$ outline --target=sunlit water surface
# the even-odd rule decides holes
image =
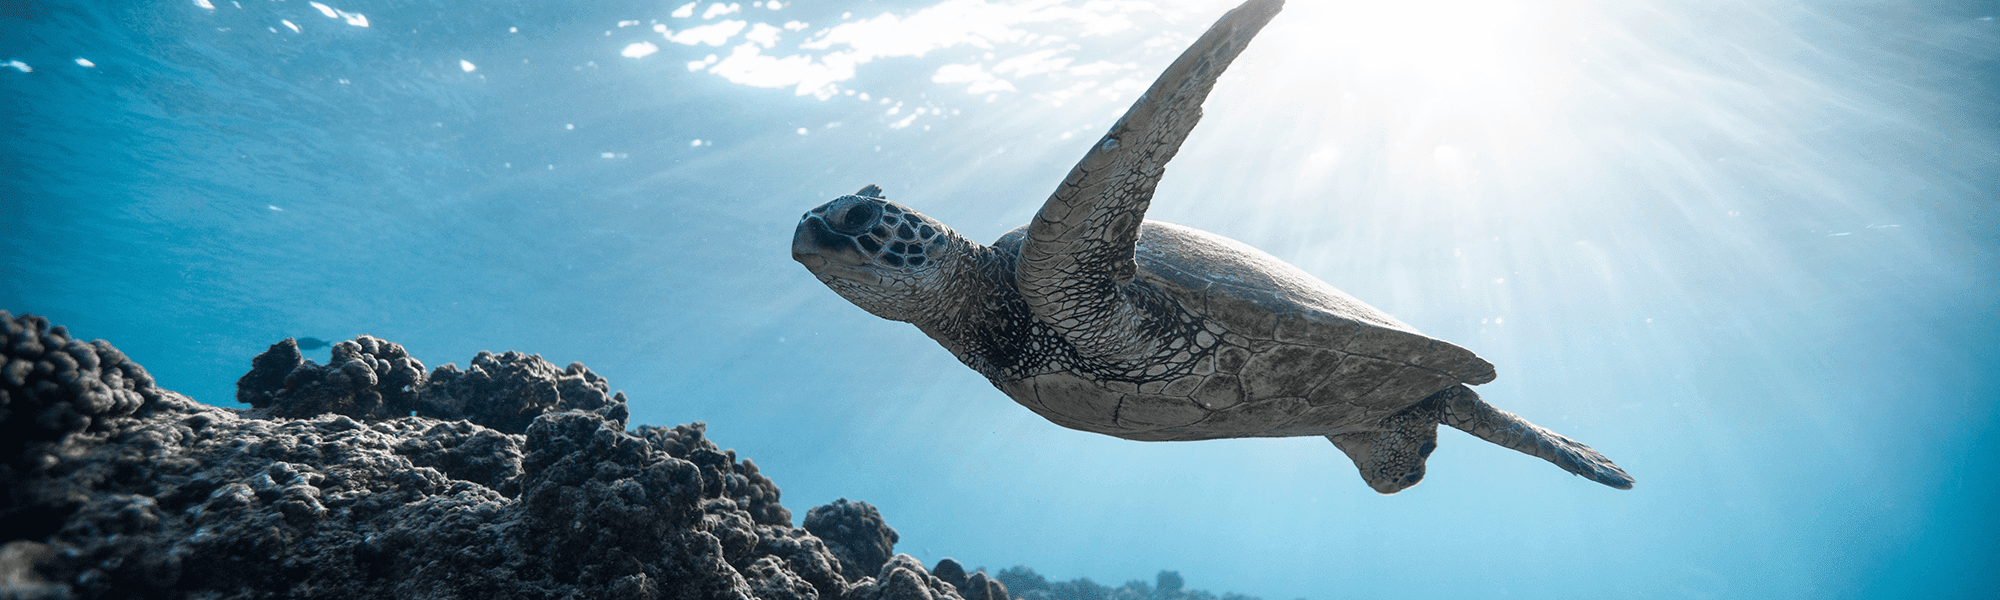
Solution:
[[[2000,398],[1999,35],[1996,3],[1294,1],[1226,75],[1156,197],[1150,216],[1218,232],[1266,249],[1425,331],[1477,351],[1501,369],[1485,398],[1606,452],[1640,480],[1632,492],[1606,488],[1449,429],[1422,485],[1389,498],[1370,492],[1347,459],[1320,438],[1145,444],[1061,429],[1017,406],[910,326],[879,320],[842,301],[786,256],[793,225],[803,210],[869,183],[982,241],[1026,222],[1073,162],[1168,61],[1230,4],[1217,0],[730,3],[177,0],[0,4],[0,309],[47,315],[85,338],[109,338],[172,388],[226,407],[251,357],[282,337],[376,335],[401,343],[430,366],[509,348],[587,364],[631,396],[635,423],[709,422],[712,438],[759,462],[796,512],[843,497],[877,504],[913,556],[1115,583],[1177,568],[1191,587],[1280,599],[1526,597],[1804,598],[1989,597],[2000,560],[1995,405]]]

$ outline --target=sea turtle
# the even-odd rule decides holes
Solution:
[[[1145,442],[1250,437],[1325,436],[1350,457],[1373,490],[1390,495],[1420,482],[1441,422],[1607,485],[1628,489],[1635,480],[1597,451],[1487,404],[1466,386],[1494,380],[1495,367],[1466,349],[1437,340],[1264,252],[1215,234],[1142,218],[1165,165],[1200,117],[1200,105],[1222,71],[1282,6],[1282,0],[1251,0],[1227,13],[1171,66],[1073,169],[1031,222],[985,247],[932,219],[890,200],[873,184],[812,209],[797,224],[792,256],[837,293],[875,316],[912,323],[1019,403],[1060,426]]]

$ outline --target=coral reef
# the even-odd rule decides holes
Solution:
[[[968,600],[1009,600],[1010,597],[1005,586],[997,580],[988,578],[981,568],[968,576],[963,567],[952,558],[941,559],[933,571],[934,575],[944,582],[952,584]]]
[[[464,372],[449,364],[428,374],[400,346],[368,336],[336,344],[329,366],[302,360],[292,339],[273,345],[238,383],[246,411],[208,406],[155,386],[144,370],[103,341],[82,344],[40,318],[0,313],[0,485],[0,598],[333,598],[370,597],[643,598],[813,600],[1006,599],[1000,582],[949,562],[936,576],[910,556],[892,554],[897,534],[865,503],[843,501],[809,511],[805,527],[794,527],[776,485],[753,464],[707,440],[702,424],[625,429],[625,398],[579,364],[560,370],[535,355],[481,353]]]
[[[608,382],[578,362],[559,370],[538,355],[478,353],[463,372],[454,364],[445,364],[426,376],[423,364],[408,354],[401,345],[363,334],[354,340],[334,343],[329,364],[323,366],[302,357],[295,339],[286,338],[252,360],[253,369],[238,380],[238,400],[275,417],[302,418],[331,413],[372,420],[417,416],[446,420],[464,420],[505,433],[525,433],[529,424],[543,414],[573,410],[594,411],[622,425],[625,420],[625,397],[610,392]]]
[[[369,336],[336,343],[327,366],[303,359],[295,340],[286,339],[255,358],[237,388],[246,410],[209,406],[156,386],[145,370],[104,341],[80,342],[40,317],[0,312],[0,599],[115,598],[618,598],[809,600],[1010,600],[1010,584],[1031,600],[1214,600],[1213,594],[1181,591],[1178,576],[1163,572],[1155,588],[1136,581],[1112,590],[1083,580],[1053,584],[1021,566],[990,576],[945,558],[932,570],[893,549],[899,537],[872,505],[844,500],[811,509],[796,528],[775,484],[752,463],[708,440],[704,424],[626,429],[626,397],[579,363],[560,369],[535,355],[479,353],[464,371],[449,363],[429,372],[399,345]]]
[[[890,560],[893,547],[900,537],[888,526],[875,508],[865,503],[851,503],[842,497],[831,504],[815,508],[809,511],[802,525],[809,531],[823,540],[841,557],[843,568],[850,572],[875,572]]]
[[[48,320],[28,314],[17,319],[0,310],[0,396],[0,462],[0,469],[12,469],[29,445],[54,441],[76,433],[102,434],[112,430],[112,421],[129,416],[160,395],[144,368],[131,361],[105,341],[85,342],[71,338],[64,326],[50,326]],[[13,476],[13,471],[0,471],[0,476]]]
[[[324,366],[303,359],[295,340],[287,338],[253,360],[253,370],[238,380],[238,400],[264,410],[271,416],[299,418],[326,413],[339,414],[366,419],[380,419],[410,415],[418,400],[420,388],[424,382],[424,366],[399,345],[365,335],[353,340],[334,343],[329,364]]]
[[[1001,571],[994,577],[1021,600],[1257,600],[1253,597],[1230,593],[1219,596],[1205,591],[1184,589],[1184,581],[1178,572],[1169,570],[1161,571],[1152,585],[1140,580],[1130,581],[1115,589],[1096,584],[1086,577],[1066,582],[1051,582],[1026,566],[1014,566]],[[937,569],[941,574],[947,567],[941,563]]]

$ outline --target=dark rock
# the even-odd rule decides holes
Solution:
[[[774,599],[963,598],[906,556],[877,560],[878,570],[843,573],[839,556],[809,530],[793,526],[776,485],[747,461],[707,440],[702,423],[625,431],[624,398],[579,364],[559,370],[530,354],[483,354],[459,375],[427,379],[400,346],[365,336],[335,345],[335,366],[316,366],[283,341],[254,361],[238,392],[254,408],[241,411],[202,405],[153,386],[142,370],[105,343],[77,344],[39,318],[1,315],[6,334],[0,360],[20,364],[5,381],[0,427],[9,432],[4,476],[6,536],[0,544],[0,598],[412,597]],[[832,521],[887,529],[873,510],[843,502]],[[407,411],[459,411],[452,420],[408,415]],[[70,359],[50,358],[51,347]]]
[[[145,369],[102,340],[87,343],[70,338],[66,329],[35,315],[15,316],[0,310],[0,481],[10,482],[0,493],[0,542],[42,537],[53,533],[63,517],[80,508],[80,500],[65,497],[47,502],[32,501],[35,491],[11,482],[41,479],[63,459],[56,448],[65,438],[102,439],[112,435],[151,403],[161,407],[179,406],[185,399],[165,398]]]
[[[522,454],[520,441],[500,432],[465,421],[439,422],[421,419],[400,419],[382,423],[396,430],[400,438],[395,452],[407,458],[416,466],[435,468],[449,478],[470,481],[511,496],[518,492],[518,478],[522,473]],[[415,430],[421,426],[428,426],[420,431]]]
[[[933,600],[941,598],[961,598],[953,587],[936,577],[929,575],[919,562],[906,554],[897,554],[886,560],[874,577],[862,579],[847,590],[846,597],[850,600]],[[809,518],[812,513],[820,510],[809,511]]]
[[[848,583],[840,569],[839,561],[821,540],[803,529],[784,526],[765,526],[758,529],[759,539],[754,554],[783,559],[789,569],[814,587],[820,598],[840,598]]]
[[[754,596],[765,600],[816,600],[821,597],[818,588],[787,568],[783,559],[770,556],[760,558],[743,572],[751,587],[751,591]]]
[[[777,486],[749,461],[708,441],[703,423],[625,430],[625,399],[581,364],[558,370],[535,355],[482,353],[466,372],[447,365],[428,378],[400,346],[367,336],[335,344],[333,366],[306,361],[288,339],[258,357],[238,385],[248,411],[207,406],[155,386],[145,372],[106,342],[79,343],[41,318],[0,314],[0,531],[0,598],[606,598],[821,600],[1008,600],[1002,581],[946,560],[934,575],[908,555],[893,554],[897,535],[869,504],[843,500],[808,511],[803,527],[793,527]],[[1036,575],[1038,599],[1051,589],[1102,591],[1089,586],[1052,587]],[[1211,599],[1196,592],[1173,598]]]
[[[451,364],[442,365],[429,376],[429,384],[420,389],[419,415],[443,419],[465,419],[507,433],[523,433],[530,423],[543,414],[573,410],[595,411],[623,427],[626,419],[625,399],[622,393],[612,394],[606,381],[579,363],[571,363],[566,369],[559,369],[539,356],[510,351],[497,355],[487,352],[480,352],[463,372]]]
[[[966,600],[1008,600],[1009,596],[1005,587],[997,580],[989,579],[983,570],[974,572],[968,575],[961,564],[950,558],[943,558],[932,570],[932,574],[940,580],[952,585]]]
[[[968,578],[967,585],[958,587],[962,596],[968,600],[1009,600],[1010,596],[1005,586],[999,580],[989,579],[983,571],[976,571]]]
[[[608,382],[578,362],[560,370],[536,354],[480,352],[465,371],[446,363],[426,376],[423,365],[398,344],[366,335],[334,344],[329,365],[320,365],[302,356],[294,339],[283,340],[253,359],[253,369],[238,381],[238,400],[273,416],[300,418],[331,412],[374,421],[414,415],[446,420],[465,420],[503,433],[520,434],[540,415],[571,410],[593,411],[623,427],[628,413],[623,393],[611,393]]]
[[[284,391],[286,378],[305,362],[296,341],[290,337],[270,346],[267,351],[255,357],[252,362],[252,370],[238,380],[237,402],[249,404],[257,408],[266,408],[276,403],[277,392]]]
[[[48,600],[67,599],[73,597],[67,586],[52,583],[44,579],[40,572],[41,566],[55,556],[55,551],[47,545],[27,540],[14,540],[0,547],[0,597],[22,600]]]
[[[746,458],[739,462],[733,450],[720,450],[705,438],[705,424],[698,422],[667,428],[643,425],[633,430],[633,435],[646,439],[655,447],[663,450],[673,457],[694,462],[703,468],[704,481],[720,487],[722,495],[730,498],[751,514],[753,522],[762,525],[791,525],[791,513],[778,503],[779,492],[775,482],[760,474],[754,462]]]
[[[890,560],[894,544],[900,539],[895,530],[889,527],[876,509],[865,502],[850,502],[842,497],[833,503],[815,508],[809,511],[803,522],[804,528],[823,540],[840,560],[843,573],[866,574],[876,573]]]
[[[321,365],[303,358],[295,341],[289,338],[274,345],[254,359],[252,371],[238,381],[238,400],[277,417],[302,418],[331,413],[372,420],[409,416],[414,412],[425,377],[424,364],[409,356],[402,346],[363,334],[354,340],[334,343],[329,364]]]
[[[1177,571],[1161,571],[1156,578],[1156,585],[1137,580],[1127,582],[1123,586],[1112,588],[1096,584],[1086,577],[1066,582],[1052,582],[1025,566],[1016,566],[1001,570],[995,578],[1019,600],[1257,600],[1253,597],[1232,593],[1219,596],[1206,591],[1183,589],[1184,583]],[[967,599],[975,598],[970,594],[964,594]]]
[[[940,560],[932,570],[932,574],[942,580],[959,588],[964,588],[968,580],[962,565],[950,558],[945,558]]]

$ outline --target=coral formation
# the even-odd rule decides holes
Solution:
[[[944,558],[933,571],[893,548],[899,537],[872,505],[842,500],[810,510],[796,528],[775,484],[750,461],[709,441],[704,424],[626,429],[626,397],[578,363],[561,370],[534,355],[480,353],[463,372],[449,363],[429,373],[399,345],[368,336],[336,343],[328,366],[304,360],[292,339],[271,346],[239,381],[240,410],[205,405],[156,386],[144,370],[104,341],[81,343],[40,317],[0,312],[0,598],[632,598],[810,600],[1009,600],[1008,584],[1024,586],[1027,599],[1212,600],[1212,594],[1183,592],[1163,573],[1158,587],[1101,588],[1084,580],[1053,585],[1021,566],[992,577]]]
[[[1025,566],[1014,566],[1001,571],[994,577],[1021,600],[1257,600],[1252,597],[1231,593],[1218,596],[1206,591],[1184,589],[1184,581],[1178,572],[1169,570],[1160,571],[1153,584],[1138,580],[1129,581],[1116,589],[1100,585],[1086,578],[1063,582],[1051,582]],[[940,564],[937,571],[944,572],[947,566]]]
[[[624,395],[610,393],[608,382],[578,362],[559,370],[538,355],[480,352],[463,372],[454,364],[444,364],[426,376],[423,363],[410,356],[401,345],[367,335],[333,344],[330,363],[324,366],[303,358],[295,340],[286,338],[252,360],[253,369],[238,380],[238,401],[277,417],[302,418],[329,413],[374,420],[415,415],[445,420],[464,420],[505,433],[524,433],[531,422],[542,414],[572,410],[594,411],[622,425],[626,419]]]
[[[70,434],[90,432],[100,434],[111,431],[113,421],[133,414],[148,402],[160,397],[144,367],[130,361],[106,341],[85,342],[71,338],[64,326],[50,326],[48,320],[28,314],[18,318],[0,310],[0,394],[0,462],[0,469],[11,469],[28,446],[58,440]],[[13,474],[9,471],[0,471],[0,476]]]
[[[303,360],[291,339],[270,347],[238,384],[247,411],[208,406],[154,386],[145,371],[104,342],[81,343],[41,318],[0,313],[1,482],[0,598],[287,597],[727,598],[783,600],[996,600],[1007,596],[996,581],[952,565],[947,581],[908,556],[891,554],[896,536],[871,505],[843,501],[808,512],[808,527],[795,527],[775,485],[751,462],[706,440],[703,424],[625,429],[625,398],[580,364],[559,370],[535,355],[481,353],[464,372],[449,364],[429,374],[398,345],[367,336],[337,343],[329,366]],[[832,545],[814,533],[816,527],[843,536]]]
[[[424,378],[424,366],[399,345],[364,335],[354,340],[334,343],[329,364],[324,366],[303,359],[295,340],[288,337],[254,359],[252,371],[238,380],[238,401],[266,411],[272,416],[300,418],[326,413],[339,414],[365,419],[381,419],[410,415],[415,407]]]
[[[840,558],[844,569],[851,572],[875,572],[890,560],[894,544],[899,540],[898,534],[888,526],[875,508],[865,503],[851,503],[842,497],[831,504],[815,508],[809,511],[802,524],[806,529],[826,542]]]
[[[968,600],[1008,600],[1009,596],[1006,588],[1000,581],[988,578],[981,568],[968,576],[963,567],[951,558],[945,558],[938,563],[933,571],[934,575],[944,582],[952,584]]]

